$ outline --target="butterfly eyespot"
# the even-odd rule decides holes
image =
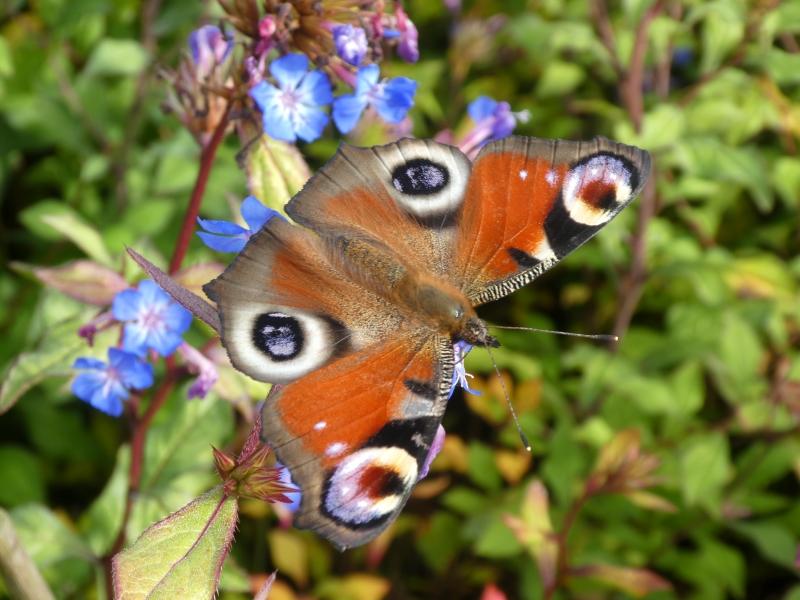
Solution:
[[[326,480],[321,501],[321,511],[330,518],[341,524],[354,529],[375,526],[387,520],[404,502],[409,489],[417,481],[418,467],[418,460],[401,447],[368,447],[353,453],[342,460]]]
[[[349,333],[341,323],[327,316],[300,310],[261,305],[252,305],[224,314],[223,325],[227,341],[226,346],[234,366],[257,380],[274,383],[287,383],[323,365],[338,352],[347,352],[348,343],[336,343],[349,338]]]
[[[437,193],[447,186],[450,178],[448,169],[443,165],[427,159],[417,158],[396,167],[392,173],[392,183],[395,189],[403,194],[414,195],[429,195]]]
[[[631,163],[622,156],[606,153],[600,153],[591,156],[574,165],[565,177],[562,192],[564,204],[571,219],[580,224],[591,226],[599,226],[609,221],[616,212],[630,197],[638,182],[638,173]]]
[[[256,347],[267,355],[271,360],[279,362],[291,360],[299,355],[304,345],[304,333],[297,319],[280,312],[260,314],[256,319],[253,330],[253,342]]]

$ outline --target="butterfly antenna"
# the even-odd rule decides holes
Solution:
[[[552,334],[565,336],[574,337],[610,342],[618,342],[620,337],[610,334],[585,334],[555,330],[542,329],[529,327],[513,326],[508,326],[494,325],[490,324],[489,327],[507,330],[518,330]]]
[[[486,349],[490,357],[494,370],[498,377],[503,391],[504,396],[518,432],[521,441],[523,445],[529,453],[532,449],[529,440],[523,431],[519,422],[518,417],[512,403],[504,381],[490,348],[486,345]]]

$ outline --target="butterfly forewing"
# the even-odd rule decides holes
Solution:
[[[650,163],[649,155],[642,150],[600,138],[585,142],[576,142],[520,137],[511,137],[486,145],[474,163],[462,209],[455,249],[454,269],[460,286],[475,306],[506,295],[531,281],[589,239],[638,195],[648,175]]]
[[[408,263],[419,266],[431,273],[442,274],[452,261],[452,238],[470,170],[469,160],[458,149],[428,140],[404,139],[395,143],[372,148],[358,148],[343,144],[335,155],[286,206],[287,213],[295,220],[327,237],[344,236],[351,238],[365,237],[379,241]]]

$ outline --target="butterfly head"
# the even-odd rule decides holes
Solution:
[[[500,345],[497,339],[489,334],[487,326],[484,322],[475,315],[466,320],[462,328],[455,336],[459,340],[464,341],[474,346],[487,347],[499,347]]]

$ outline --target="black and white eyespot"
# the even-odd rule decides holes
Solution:
[[[591,227],[599,226],[609,221],[631,196],[633,190],[637,188],[639,177],[638,172],[631,162],[622,156],[604,152],[592,155],[575,164],[565,177],[562,189],[564,207],[573,221]]]
[[[417,459],[402,448],[391,446],[376,447],[372,446],[357,451],[343,459],[341,463],[333,470],[324,485],[321,501],[321,511],[338,523],[353,529],[374,527],[384,522],[403,505],[410,488],[417,482],[418,470]]]
[[[469,160],[455,148],[429,141],[405,139],[395,144],[374,149],[384,168],[385,187],[399,205],[410,214],[422,222],[435,226],[448,225],[448,218],[456,213],[462,202],[471,167]]]
[[[283,383],[291,381],[325,364],[341,346],[339,342],[346,336],[342,325],[332,319],[308,312],[282,307],[261,306],[238,307],[225,316],[225,325],[231,359],[237,367],[257,379],[274,383]]]
[[[449,182],[450,176],[449,171],[446,166],[428,159],[421,158],[411,160],[396,167],[392,173],[392,184],[398,192],[408,195],[430,195],[435,194],[445,188]]]

